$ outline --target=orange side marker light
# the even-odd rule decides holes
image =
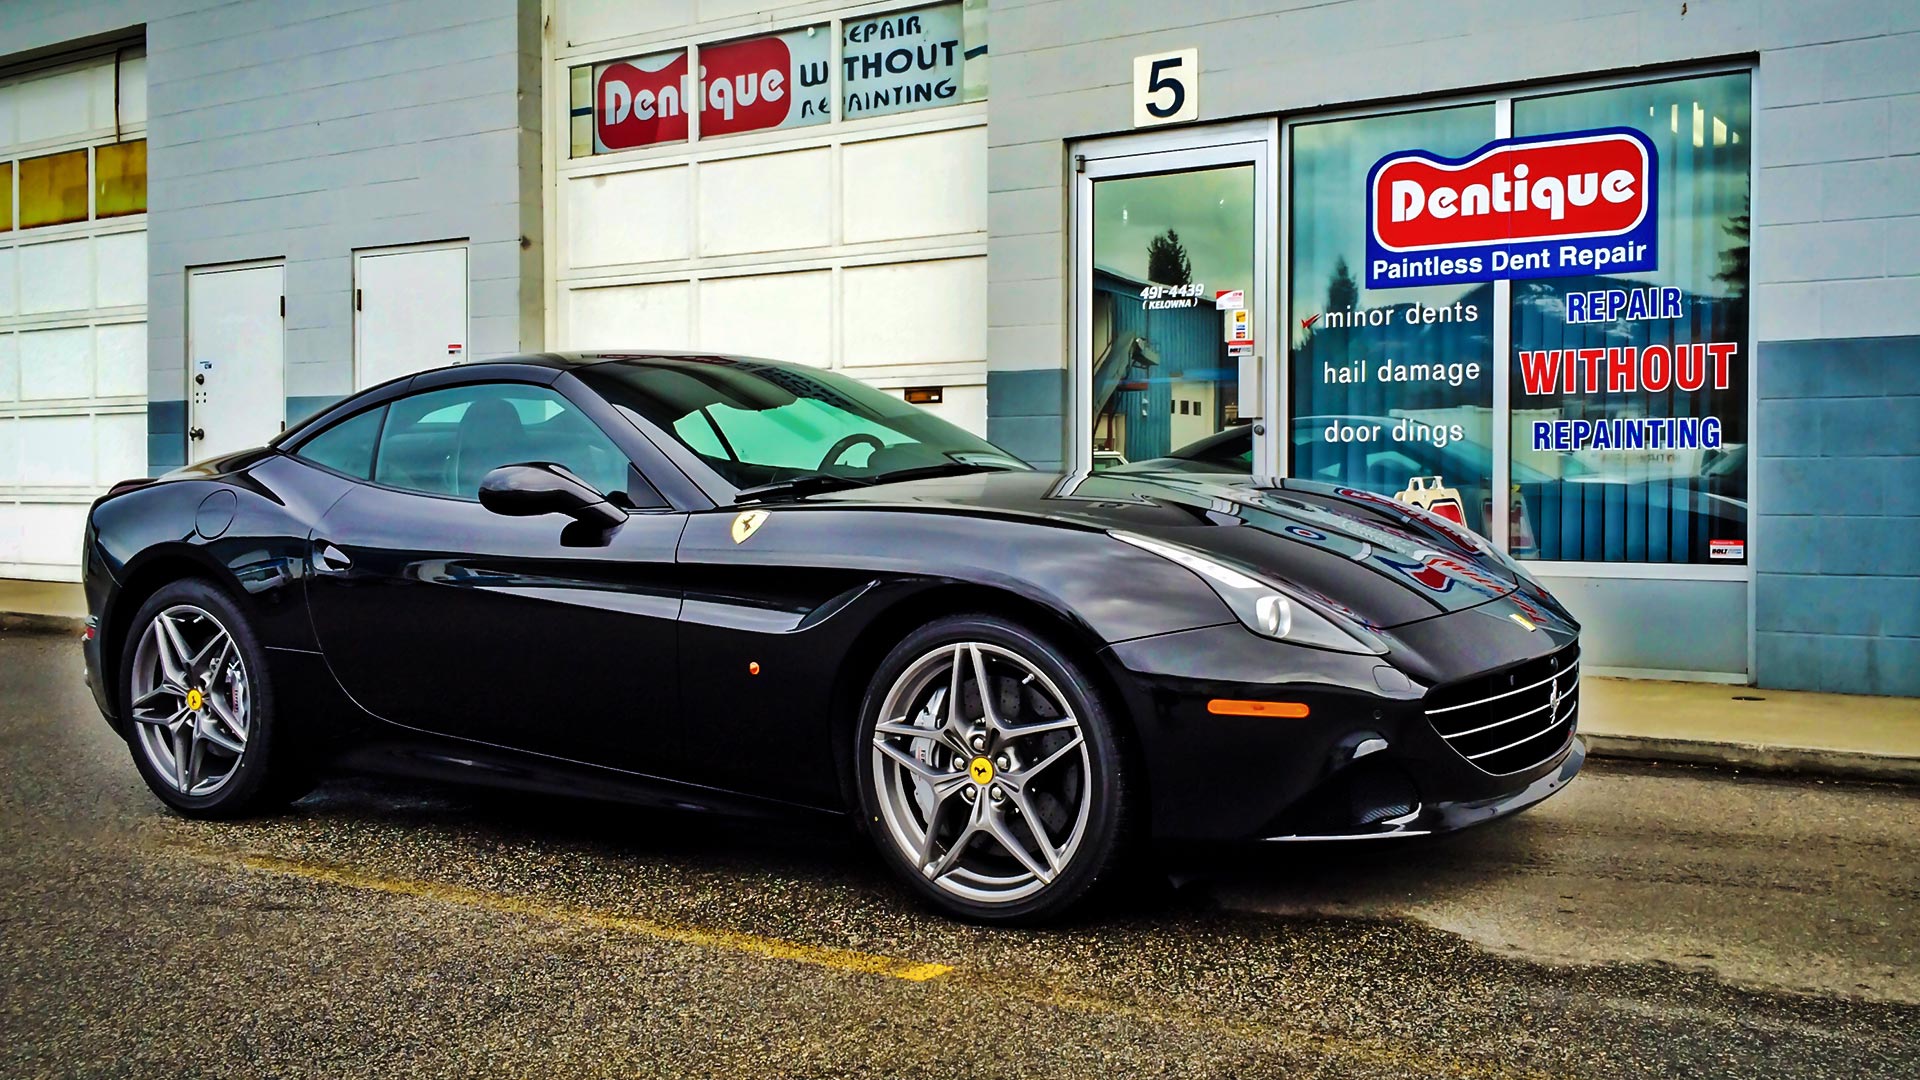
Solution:
[[[1309,708],[1305,703],[1291,702],[1273,702],[1225,699],[1211,699],[1207,706],[1208,712],[1215,715],[1298,719],[1309,717]]]

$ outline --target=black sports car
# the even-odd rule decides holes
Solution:
[[[1557,791],[1579,771],[1577,625],[1535,581],[1473,534],[1387,498],[1326,485],[1201,475],[1044,475],[968,433],[849,378],[801,366],[713,355],[604,354],[537,356],[424,372],[352,396],[260,448],[114,488],[93,506],[86,532],[87,675],[98,702],[158,797],[189,816],[236,816],[297,797],[326,769],[368,769],[732,811],[854,813],[906,881],[950,912],[981,919],[1039,919],[1074,902],[1147,842],[1397,838],[1453,829],[1525,808]]]

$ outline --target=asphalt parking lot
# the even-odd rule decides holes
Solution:
[[[1562,796],[1517,819],[1421,848],[1297,851],[1190,866],[1179,888],[1142,888],[1061,928],[1004,932],[950,923],[915,906],[860,844],[838,830],[730,821],[384,781],[333,782],[280,817],[224,826],[191,822],[164,813],[92,706],[71,638],[0,631],[0,1076],[913,1076],[1286,1077],[1920,1076],[1920,792],[1897,787],[1760,779],[1713,772],[1597,765]]]

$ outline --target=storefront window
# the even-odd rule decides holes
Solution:
[[[11,162],[0,162],[0,232],[11,231],[13,216],[13,191],[12,178],[13,166]]]
[[[1648,137],[1656,153],[1657,267],[1649,270],[1515,281],[1512,286],[1511,438],[1514,481],[1536,536],[1532,551],[1515,544],[1515,554],[1556,560],[1738,564],[1744,562],[1747,533],[1749,168],[1751,153],[1749,75],[1738,73],[1515,100],[1512,125],[1516,136],[1627,127]]]
[[[1414,146],[1444,156],[1465,155],[1490,140],[1495,130],[1494,106],[1484,104],[1299,125],[1292,129],[1289,265],[1291,407],[1289,473],[1296,477],[1338,483],[1419,503],[1489,534],[1493,497],[1492,407],[1495,309],[1491,282],[1367,289],[1366,198],[1370,170],[1383,156]]]
[[[1290,474],[1387,494],[1459,519],[1524,558],[1561,561],[1742,564],[1747,556],[1750,76],[1741,72],[1512,98],[1510,134],[1494,139],[1496,103],[1294,125],[1292,135],[1288,292],[1292,318]],[[1507,425],[1508,456],[1494,462],[1495,424]],[[1496,387],[1504,387],[1507,413],[1493,416]],[[1510,352],[1496,358],[1492,344],[1503,335]]]

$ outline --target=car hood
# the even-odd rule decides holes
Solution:
[[[1284,584],[1372,628],[1385,629],[1504,598],[1526,583],[1465,530],[1374,493],[1311,482],[1209,474],[1060,474],[996,472],[878,485],[810,497],[805,503],[994,514],[1106,531],[1123,530],[1195,549]]]

